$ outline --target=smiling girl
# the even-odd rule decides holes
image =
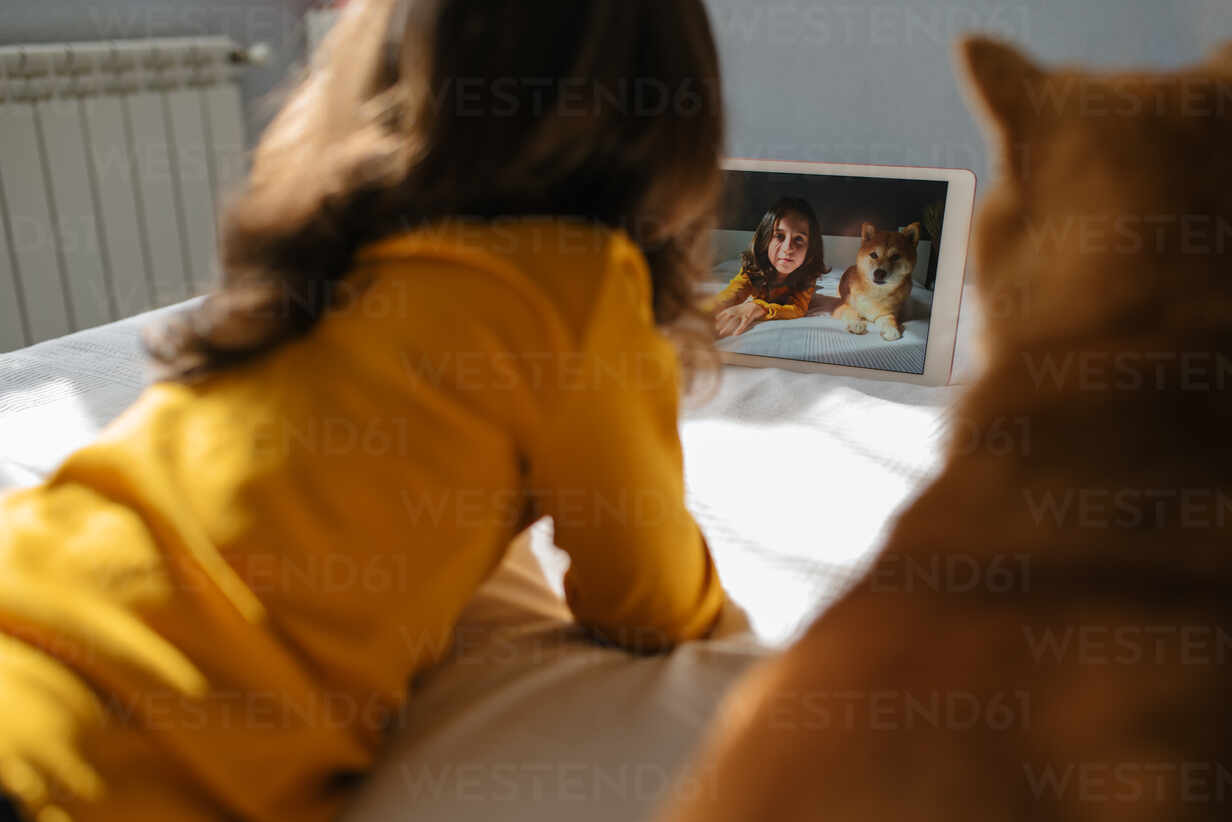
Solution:
[[[741,270],[707,307],[715,314],[715,330],[718,338],[739,335],[759,320],[792,319],[804,316],[814,293],[817,279],[830,271],[823,258],[823,244],[816,214],[807,200],[795,197],[782,197],[765,213],[754,235],[750,249],[741,254]]]

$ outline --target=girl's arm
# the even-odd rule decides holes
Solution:
[[[704,310],[710,313],[715,313],[731,306],[743,302],[752,290],[752,285],[749,277],[743,269],[731,280],[724,290],[704,304]]]
[[[752,300],[766,310],[765,320],[801,318],[805,316],[815,290],[815,284],[805,290],[794,295],[789,303],[776,303],[758,299]]]
[[[566,600],[576,619],[600,639],[637,651],[656,651],[707,634],[720,615],[725,596],[702,533],[684,503],[682,452],[678,434],[678,367],[675,349],[654,327],[650,311],[648,274],[616,271],[618,282],[609,284],[594,311],[577,356],[570,354],[565,378],[553,394],[555,409],[544,419],[538,444],[530,452],[529,488],[539,513],[553,516],[555,542],[572,557],[565,579]]]

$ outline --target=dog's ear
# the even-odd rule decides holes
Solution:
[[[863,223],[861,230],[861,236],[862,242],[869,242],[876,233],[876,229],[874,225],[870,223]]]
[[[1216,47],[1212,53],[1209,62],[1218,69],[1228,71],[1232,71],[1232,41],[1228,41],[1220,46]]]
[[[913,246],[918,246],[920,237],[921,227],[919,222],[913,222],[901,231],[902,234],[908,237],[911,241]]]
[[[1008,44],[987,37],[970,37],[960,41],[957,47],[961,75],[969,106],[981,114],[985,127],[999,138],[1011,171],[1021,172],[1023,159],[1020,155],[1025,139],[1024,135],[1042,112],[1041,106],[1046,99],[1045,86],[1049,81],[1047,73],[1029,58]]]
[[[1018,129],[1037,114],[1039,96],[1036,90],[1042,87],[1046,77],[1044,71],[1030,59],[1012,46],[994,39],[982,37],[969,37],[959,43],[959,59],[969,88],[987,115],[1012,130]]]

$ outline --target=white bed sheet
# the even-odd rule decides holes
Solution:
[[[390,754],[365,785],[347,822],[403,820],[628,820],[645,818],[672,788],[671,777],[695,744],[719,698],[743,671],[791,639],[858,574],[873,552],[894,512],[911,499],[936,466],[939,435],[956,390],[731,366],[708,403],[687,403],[681,425],[689,506],[706,534],[730,598],[747,612],[748,632],[733,611],[717,639],[688,643],[669,655],[641,658],[589,644],[576,632],[557,594],[565,562],[552,543],[549,522],[538,524],[476,597],[459,626],[458,654],[417,681]],[[153,315],[142,316],[0,356],[0,488],[36,482],[136,398],[146,377],[136,333]]]
[[[720,340],[716,346],[729,352],[917,374],[924,373],[928,333],[931,315],[933,292],[914,282],[902,328],[903,335],[899,340],[885,341],[873,327],[863,336],[847,332],[845,323],[835,319],[820,304],[825,304],[824,298],[838,299],[838,287],[844,268],[836,265],[832,271],[819,280],[809,315],[799,319],[765,321],[757,323],[741,335]],[[716,265],[715,274],[728,277],[739,271],[739,258]],[[719,280],[710,286],[717,293],[727,282]]]

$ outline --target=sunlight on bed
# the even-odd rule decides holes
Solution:
[[[97,427],[93,414],[82,400],[80,388],[69,378],[52,378],[31,388],[0,391],[0,413],[5,423],[0,432],[0,488],[31,484],[41,475],[53,469],[68,453],[89,442],[96,435]]]
[[[773,645],[783,644],[798,634],[818,612],[855,579],[881,543],[896,514],[910,499],[936,460],[938,416],[936,409],[887,404],[843,386],[834,386],[807,409],[810,424],[766,422],[757,426],[712,419],[687,420],[682,429],[689,503],[708,538],[724,584],[734,599],[749,611],[755,634]]]

